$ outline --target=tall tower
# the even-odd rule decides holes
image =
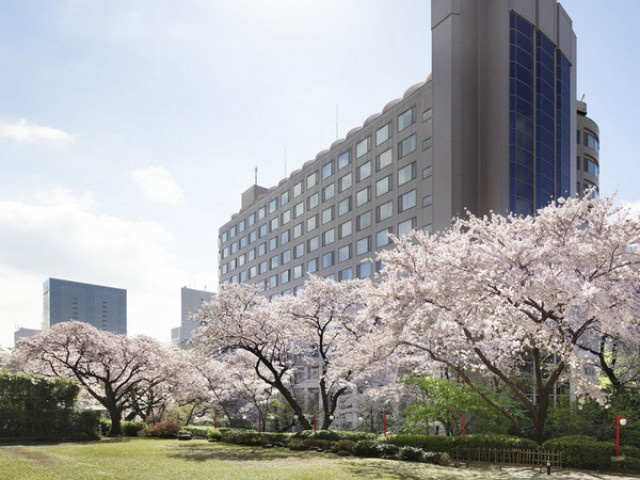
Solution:
[[[434,186],[434,197],[439,199],[433,215],[435,230],[446,228],[452,216],[462,214],[465,208],[479,214],[491,211],[531,214],[554,199],[575,193],[575,166],[576,148],[572,132],[576,132],[576,39],[569,16],[555,0],[432,0],[434,174],[445,179]]]
[[[49,278],[43,285],[43,330],[48,330],[52,325],[73,320],[88,323],[99,329],[118,334],[127,334],[127,323],[126,290],[115,288],[68,281],[53,278]]]

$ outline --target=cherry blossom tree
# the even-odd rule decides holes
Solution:
[[[51,329],[32,337],[21,339],[13,350],[9,368],[15,371],[36,372],[50,375],[74,377],[82,384],[92,397],[107,410],[112,421],[111,436],[121,435],[120,422],[124,411],[131,406],[132,398],[143,396],[160,385],[173,375],[173,362],[168,350],[155,340],[145,336],[129,337],[100,330],[86,323],[74,321],[53,325]]]
[[[349,369],[332,370],[332,358],[344,353],[357,332],[355,319],[358,305],[363,303],[356,282],[337,282],[312,277],[297,295],[280,297],[270,302],[260,295],[256,287],[251,285],[227,285],[203,310],[199,318],[203,325],[196,334],[195,342],[206,355],[217,356],[230,351],[243,351],[249,354],[256,377],[276,390],[297,416],[304,429],[312,429],[312,424],[305,416],[304,402],[296,386],[295,371],[301,367],[317,367],[319,374],[312,380],[319,389],[322,417],[321,428],[329,428],[339,398],[347,392],[350,373]]]
[[[490,398],[478,385],[478,379],[488,376],[506,387],[530,417],[535,441],[542,442],[549,403],[557,383],[569,380],[578,397],[602,397],[597,378],[585,374],[585,368],[593,364],[594,358],[577,345],[597,345],[603,335],[615,338],[637,338],[639,296],[640,221],[614,205],[611,198],[563,200],[539,211],[536,217],[499,216],[479,218],[472,215],[454,222],[450,230],[440,235],[427,235],[419,231],[396,242],[398,248],[380,253],[379,259],[385,263],[384,277],[378,286],[369,290],[370,306],[366,313],[380,325],[375,334],[359,342],[361,363],[374,359],[399,358],[411,364],[419,374],[427,367],[447,367],[510,421],[521,434],[527,435],[525,427],[512,411]],[[530,371],[529,379],[520,382],[514,372]]]

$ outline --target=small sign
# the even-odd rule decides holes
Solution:
[[[611,459],[612,462],[623,462],[625,460],[625,456],[621,455],[622,456],[612,456]]]

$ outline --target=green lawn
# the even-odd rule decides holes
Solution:
[[[183,480],[312,480],[383,479],[408,480],[435,479],[439,480],[537,478],[538,472],[459,469],[387,460],[340,457],[330,453],[310,452],[295,452],[284,449],[269,449],[234,446],[195,440],[187,441],[130,438],[132,439],[105,439],[92,443],[27,446],[0,446],[0,479],[5,480]]]

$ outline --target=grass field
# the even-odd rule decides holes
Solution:
[[[510,479],[550,478],[530,469],[511,469],[507,471],[459,469],[387,460],[340,457],[330,453],[312,452],[294,452],[283,449],[269,449],[235,446],[194,440],[187,441],[127,438],[123,439],[109,439],[88,443],[29,446],[0,446],[0,479],[5,480],[250,480],[318,480],[377,479],[409,480]],[[567,478],[595,478],[591,476],[569,475],[569,472],[556,472],[553,476]]]

